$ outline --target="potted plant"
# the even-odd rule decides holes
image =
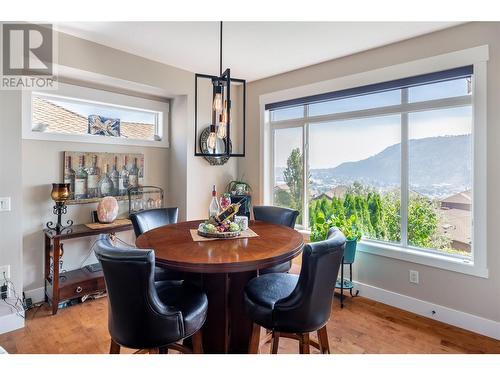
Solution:
[[[252,190],[252,189],[249,183],[244,181],[243,178],[242,179],[230,181],[227,185],[226,188],[226,192],[227,192],[233,195],[245,195],[249,194]]]
[[[313,242],[321,241],[326,239],[328,231],[331,227],[336,227],[343,232],[346,238],[346,245],[344,253],[344,264],[354,263],[355,254],[358,240],[361,240],[362,234],[361,230],[357,223],[357,219],[354,214],[347,218],[343,215],[339,215],[337,216],[333,215],[329,218],[327,218],[320,212],[317,216],[312,228],[310,239]]]

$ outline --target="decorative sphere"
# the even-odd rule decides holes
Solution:
[[[118,202],[114,197],[109,196],[102,198],[97,207],[97,214],[99,222],[104,223],[112,223],[116,218],[118,214],[119,207]]]

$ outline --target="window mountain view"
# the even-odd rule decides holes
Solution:
[[[443,198],[470,189],[471,183],[471,156],[469,151],[471,146],[471,135],[466,135],[424,138],[409,141],[411,180],[411,189],[417,193],[433,198]],[[341,185],[347,186],[357,182],[374,187],[382,191],[386,191],[400,186],[400,164],[401,144],[395,144],[375,155],[363,160],[343,163],[334,168],[320,169],[310,169],[310,192],[314,195],[328,192],[333,187]],[[449,155],[446,159],[442,160],[442,154]]]
[[[469,134],[436,136],[408,140],[409,186],[408,221],[408,245],[415,246],[469,257],[471,249],[471,236],[472,136]],[[308,174],[309,216],[309,227],[313,225],[318,216],[344,215],[349,216],[354,214],[362,227],[364,238],[400,243],[401,239],[400,208],[400,187],[401,143],[396,143],[369,157],[354,161],[343,162],[333,168],[315,168],[312,164]],[[285,166],[275,166],[274,204],[302,210],[302,156],[299,148],[294,148],[290,152]]]

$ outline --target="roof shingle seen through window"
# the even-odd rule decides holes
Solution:
[[[32,117],[33,129],[42,132],[76,134],[88,134],[88,120],[87,118],[42,98],[35,96],[33,98],[33,113]],[[155,124],[126,122],[121,121],[120,127],[121,137],[125,138],[145,140],[155,140]]]

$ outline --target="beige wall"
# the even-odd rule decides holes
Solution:
[[[0,212],[0,265],[11,265],[11,279],[17,291],[22,291],[22,190],[22,175],[20,166],[21,154],[21,96],[19,92],[0,90],[0,197],[11,197],[11,212]],[[0,317],[11,313],[10,309],[3,302],[0,306]]]
[[[489,44],[490,58],[488,64],[488,197],[488,266],[490,273],[489,280],[374,255],[360,253],[355,265],[355,279],[367,284],[490,319],[500,321],[500,256],[498,251],[496,234],[500,219],[500,176],[498,139],[500,139],[500,62],[500,23],[471,23],[379,48],[250,83],[248,87],[248,110],[247,157],[239,161],[239,172],[243,173],[253,186],[255,202],[262,201],[260,170],[260,154],[261,150],[260,131],[259,95],[340,77],[476,46]],[[408,277],[408,269],[419,270],[421,281],[419,285],[409,284]]]

